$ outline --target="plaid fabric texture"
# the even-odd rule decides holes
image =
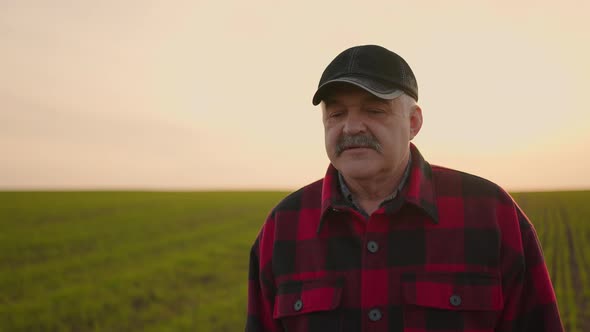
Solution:
[[[534,228],[524,214],[508,194],[496,185],[476,176],[428,164],[412,143],[412,162],[408,180],[398,196],[382,206],[367,219],[348,205],[339,188],[337,170],[330,166],[324,179],[311,184],[288,196],[271,211],[251,249],[246,332],[261,332],[404,331],[408,332],[493,331],[563,331],[553,290]]]

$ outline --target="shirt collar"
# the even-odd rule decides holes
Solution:
[[[433,223],[438,223],[438,212],[436,207],[434,187],[431,167],[424,159],[413,143],[410,143],[410,152],[411,160],[407,169],[407,177],[401,186],[398,195],[400,195],[404,202],[414,205],[429,216]],[[322,189],[322,202],[320,223],[317,228],[319,232],[326,214],[335,209],[342,208],[347,205],[346,199],[340,187],[338,179],[339,173],[331,163],[323,180]]]

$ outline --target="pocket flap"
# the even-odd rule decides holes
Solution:
[[[501,284],[499,276],[491,273],[451,272],[422,272],[404,275],[402,279],[402,285],[403,299],[406,304],[450,310],[471,310],[476,311],[497,310],[501,310],[503,306],[503,300]]]
[[[342,282],[332,279],[314,279],[316,280],[290,281],[279,285],[275,299],[273,318],[278,319],[284,317],[308,313],[311,312],[332,310],[338,307],[340,303],[342,290]]]

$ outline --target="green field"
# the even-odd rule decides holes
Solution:
[[[156,192],[0,192],[0,331],[243,331],[246,306],[246,285],[249,248],[267,213],[287,193],[275,192],[212,192],[208,193]],[[518,193],[514,195],[536,226],[557,294],[562,315],[568,331],[590,331],[590,225],[590,192],[561,192],[557,193]]]

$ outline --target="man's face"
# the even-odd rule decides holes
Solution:
[[[405,168],[409,150],[409,141],[419,132],[422,122],[421,109],[410,101],[410,97],[403,95],[393,100],[387,100],[381,99],[355,86],[348,84],[341,84],[333,87],[326,95],[322,104],[326,151],[331,163],[346,177],[360,180],[373,178],[377,179],[382,175],[387,176],[401,172]]]

